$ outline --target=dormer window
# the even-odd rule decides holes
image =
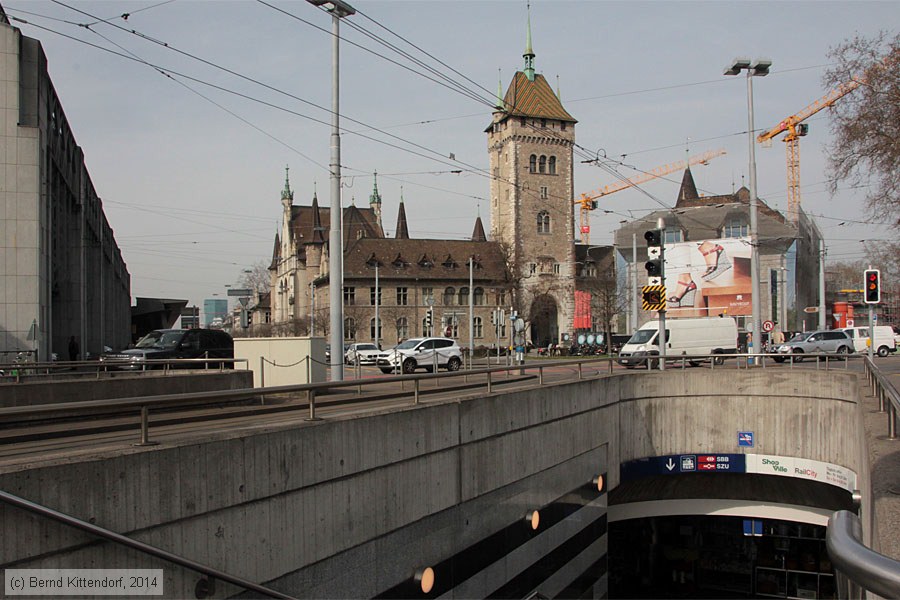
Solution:
[[[722,238],[734,238],[747,237],[749,234],[749,225],[742,218],[732,218],[727,222],[723,228],[722,233]]]
[[[425,268],[430,268],[433,266],[433,262],[425,255],[423,253],[423,256],[419,259],[418,264],[420,267]]]
[[[402,268],[407,267],[409,263],[403,259],[402,255],[398,254],[397,256],[392,263],[393,266],[397,268]]]
[[[448,255],[447,257],[442,264],[443,267],[452,269],[457,267],[458,265],[454,260],[451,255]]]

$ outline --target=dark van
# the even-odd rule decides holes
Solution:
[[[233,359],[234,355],[234,343],[232,337],[222,330],[210,329],[162,329],[152,331],[139,340],[134,348],[112,353],[106,353],[101,357],[101,361],[113,363],[115,368],[131,370],[144,370],[145,361],[158,359],[221,358]],[[197,368],[203,368],[205,364],[197,363],[190,366]],[[227,362],[222,365],[230,369],[234,364]],[[219,367],[218,362],[209,365]]]

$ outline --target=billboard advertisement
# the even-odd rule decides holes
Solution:
[[[750,262],[751,248],[749,237],[742,237],[665,244],[665,277],[668,315],[674,318],[716,316],[724,313],[730,316],[750,315],[752,311]]]

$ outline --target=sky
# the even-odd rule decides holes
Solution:
[[[133,297],[179,298],[201,306],[204,298],[223,297],[254,264],[269,263],[281,217],[280,197],[287,165],[295,204],[308,204],[317,190],[320,204],[330,205],[331,16],[303,0],[207,0],[87,1],[1,0],[14,26],[43,43],[52,80],[130,273]],[[753,79],[755,130],[766,130],[829,92],[821,83],[829,49],[856,34],[870,36],[900,21],[900,2],[640,2],[531,0],[530,14],[536,70],[558,89],[564,106],[578,121],[575,131],[581,161],[593,156],[608,168],[589,161],[575,165],[575,197],[619,181],[610,166],[625,178],[708,151],[723,149],[728,153],[691,170],[701,195],[725,194],[749,182],[747,78],[722,75],[735,57],[773,60],[771,75]],[[505,91],[515,71],[523,69],[527,13],[526,1],[357,0],[357,13],[341,22],[340,95],[343,203],[366,207],[377,170],[387,234],[393,235],[400,196],[404,198],[411,238],[468,239],[478,215],[489,220],[487,134],[499,79]],[[800,141],[802,206],[824,232],[829,262],[864,259],[862,240],[886,239],[888,229],[866,218],[862,190],[843,187],[833,196],[827,191],[826,146],[832,138],[827,109],[808,119],[810,133]],[[682,171],[603,198],[591,217],[591,244],[610,244],[620,223],[675,204]],[[786,155],[780,137],[768,148],[755,146],[759,198],[778,210],[787,210]]]

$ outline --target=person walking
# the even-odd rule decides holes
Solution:
[[[68,353],[70,361],[77,361],[79,353],[79,346],[75,336],[71,336],[68,345]]]
[[[772,342],[776,349],[785,342],[785,337],[783,332],[779,328],[772,334]]]

